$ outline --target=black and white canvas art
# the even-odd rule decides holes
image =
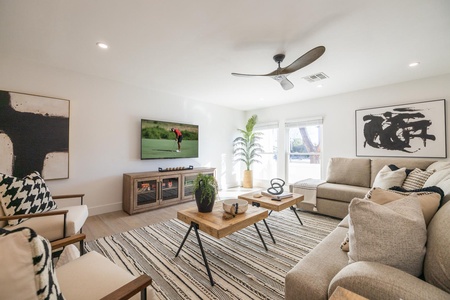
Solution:
[[[445,99],[422,102],[356,110],[355,114],[356,128],[356,156],[382,156],[405,157],[413,157],[446,158],[446,114]]]
[[[38,171],[45,179],[60,179],[69,177],[69,101],[61,99],[4,91],[0,91],[0,172],[22,178],[34,171]]]

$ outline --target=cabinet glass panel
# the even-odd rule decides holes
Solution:
[[[137,206],[144,205],[153,204],[151,203],[156,203],[157,199],[157,180],[145,180],[141,181],[137,181]]]
[[[194,182],[197,175],[198,174],[193,174],[191,175],[185,175],[184,178],[184,184],[183,197],[188,197],[193,195],[194,189]]]
[[[175,199],[179,198],[179,177],[174,177],[172,178],[166,178],[162,179],[161,185],[162,197],[161,197],[163,201],[168,200]]]

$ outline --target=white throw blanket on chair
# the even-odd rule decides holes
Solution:
[[[310,178],[294,183],[293,188],[293,192],[295,193],[304,195],[304,200],[301,202],[304,203],[310,204],[314,206],[315,209],[316,205],[316,197],[317,187],[322,184],[326,182],[325,181],[320,179],[312,179]]]

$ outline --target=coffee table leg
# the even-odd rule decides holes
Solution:
[[[262,236],[256,223],[254,223],[254,225],[259,236],[263,244],[266,251],[268,251],[268,249]]]
[[[293,210],[299,221],[302,226],[303,226],[303,224],[300,218],[297,213],[296,209],[292,206],[291,205],[290,209]]]
[[[198,224],[194,223],[192,223],[197,237],[198,242],[201,252],[205,265],[208,275],[210,280],[211,286],[214,286],[214,282],[212,276],[206,257],[201,241],[200,236],[198,230]]]
[[[190,232],[194,225],[192,224],[194,223],[192,223],[189,228],[179,248],[175,256],[176,257],[178,256],[188,236]]]
[[[265,219],[263,219],[263,221],[267,229],[269,234],[272,239],[273,243],[276,244],[276,242],[273,236],[267,223]]]

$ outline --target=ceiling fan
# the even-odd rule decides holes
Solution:
[[[322,56],[325,51],[325,46],[319,46],[314,48],[307,52],[292,63],[288,66],[284,68],[281,67],[280,64],[285,58],[285,54],[278,54],[273,57],[274,61],[278,64],[278,68],[274,71],[270,73],[258,75],[250,74],[231,73],[232,75],[237,76],[243,77],[260,76],[266,76],[270,77],[280,83],[280,84],[284,90],[288,90],[293,88],[295,86],[287,78],[288,75],[310,64]]]

